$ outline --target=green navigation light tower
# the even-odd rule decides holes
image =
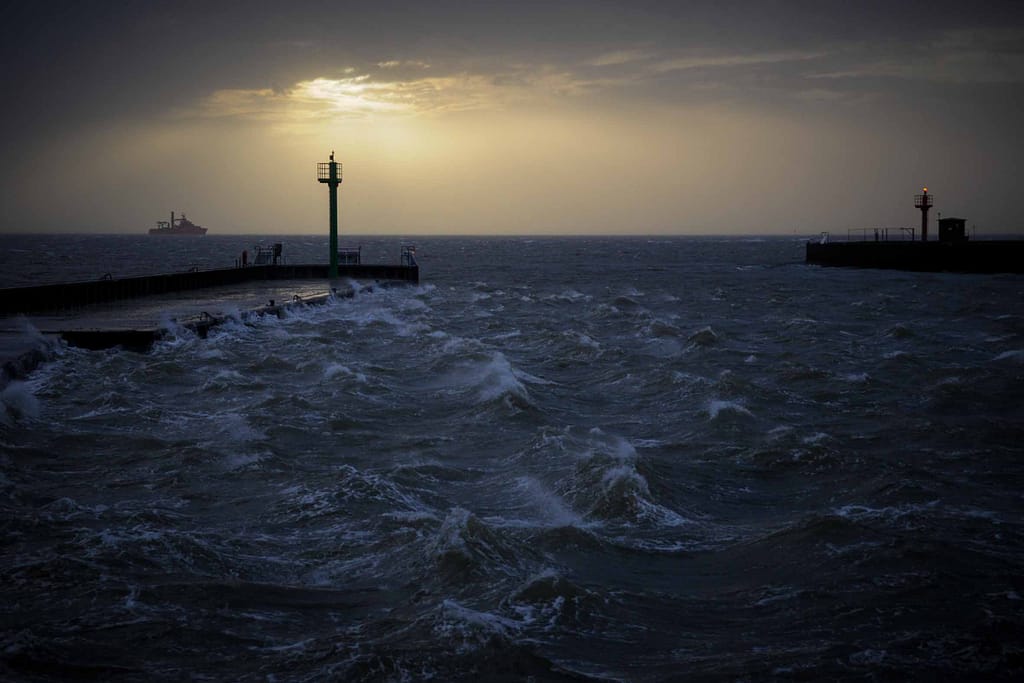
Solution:
[[[338,275],[338,207],[337,190],[342,181],[342,163],[335,162],[333,149],[328,163],[318,163],[318,182],[328,184],[330,205],[329,211],[330,231],[330,256],[329,277],[333,280],[337,279]]]

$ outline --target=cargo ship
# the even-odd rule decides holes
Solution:
[[[170,221],[157,221],[157,227],[149,229],[149,235],[205,235],[208,229],[197,225],[187,219],[184,213],[178,219],[172,211]]]

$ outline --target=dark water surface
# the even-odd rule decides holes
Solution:
[[[204,341],[181,332],[146,354],[63,349],[27,381],[6,387],[0,408],[0,676],[12,680],[513,680],[1010,679],[1024,675],[1024,277],[808,268],[795,239],[418,239],[422,286],[380,290],[276,319],[224,325]],[[231,265],[253,237],[170,241],[124,237],[76,237],[75,251],[58,238],[6,238],[5,286],[41,278],[79,279]],[[327,240],[311,237],[284,240],[290,261],[319,261]],[[397,259],[399,242],[363,240],[364,252]]]

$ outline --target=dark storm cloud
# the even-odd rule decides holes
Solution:
[[[886,145],[926,129],[932,143],[957,141],[976,155],[997,157],[1003,171],[1013,167],[1019,114],[1024,105],[1024,11],[1020,2],[652,2],[569,1],[469,2],[327,1],[307,2],[13,2],[0,6],[0,89],[4,94],[0,128],[7,159],[0,176],[11,206],[18,206],[18,193],[7,186],[50,140],[81,139],[101,129],[108,144],[122,127],[133,131],[130,144],[144,145],[156,124],[173,123],[175,135],[191,122],[260,125],[302,116],[322,122],[380,115],[439,117],[465,112],[544,113],[559,110],[633,122],[659,108],[714,107],[733,116],[733,126],[778,116],[798,128],[811,123],[869,129]],[[96,149],[96,143],[82,142],[79,153]],[[37,209],[22,206],[25,217]]]
[[[733,65],[784,77],[796,60],[758,60],[759,55],[844,50],[860,59],[819,64],[818,78],[889,77],[916,77],[913,60],[933,60],[935,49],[954,34],[963,37],[979,59],[952,66],[966,80],[1003,70],[985,57],[986,30],[1021,28],[1019,3],[730,2],[533,2],[495,3],[441,2],[220,2],[24,2],[5,5],[2,16],[3,84],[6,101],[4,121],[34,128],[66,123],[69,111],[82,123],[93,117],[135,117],[151,115],[174,101],[187,101],[219,87],[280,87],[347,66],[394,61],[427,61],[438,67],[496,70],[511,60],[570,65],[647,53],[662,73],[692,69],[696,72],[675,75],[685,81],[701,77],[701,69]],[[1005,45],[992,44],[1003,56],[1016,38],[1011,33]],[[710,74],[729,83],[731,73]],[[859,56],[849,46],[864,46]]]

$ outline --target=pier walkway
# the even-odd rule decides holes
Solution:
[[[144,297],[92,304],[76,308],[0,316],[0,390],[12,380],[23,378],[40,363],[48,359],[61,342],[88,349],[104,349],[118,346],[137,351],[144,351],[173,328],[186,328],[204,338],[209,329],[231,318],[245,318],[261,315],[282,315],[286,310],[298,306],[325,303],[332,295],[326,280],[289,279],[285,280],[259,280],[235,284],[172,292]],[[340,297],[351,297],[359,285],[342,279],[333,295]]]
[[[372,264],[348,263],[337,266],[338,280],[331,282],[329,266],[320,264],[287,265],[272,263],[236,268],[170,273],[137,277],[76,282],[0,289],[0,391],[12,380],[22,378],[53,354],[60,342],[89,349],[120,347],[143,352],[174,327],[189,329],[204,338],[210,328],[230,318],[272,314],[279,316],[290,307],[328,301],[331,296],[352,296],[358,287],[367,287],[370,280],[383,286],[395,283],[418,284],[419,270],[412,247],[404,247],[401,264]]]

